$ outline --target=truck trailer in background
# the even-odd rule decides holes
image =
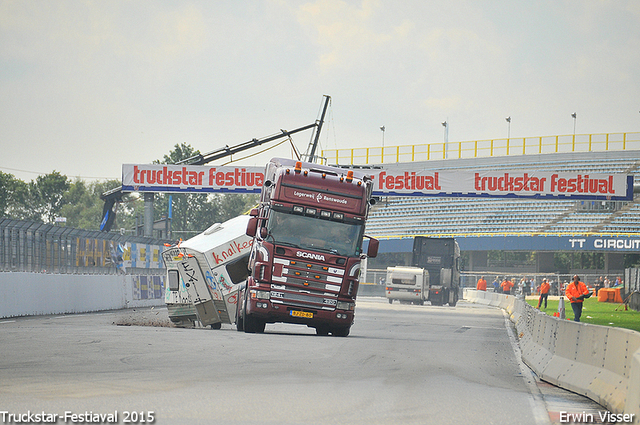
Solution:
[[[460,250],[458,245],[454,238],[434,238],[418,236],[414,238],[412,261],[412,266],[424,269],[428,271],[430,284],[428,298],[432,305],[443,305],[448,303],[452,307],[456,305],[459,297],[460,275]]]

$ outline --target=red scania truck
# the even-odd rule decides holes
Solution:
[[[245,286],[241,285],[236,320],[238,330],[250,333],[263,332],[267,323],[281,322],[303,324],[316,329],[317,335],[347,336],[353,323],[355,304],[358,287],[365,222],[372,200],[372,181],[370,176],[360,172],[286,159],[274,158],[267,164],[259,207],[251,211],[252,217],[247,226],[247,235],[254,237],[249,263],[250,275]],[[366,256],[373,257],[377,256],[378,244],[377,239],[369,238]]]

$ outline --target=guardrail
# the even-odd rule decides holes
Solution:
[[[611,133],[545,136],[533,137],[497,139],[456,142],[449,142],[425,144],[345,149],[333,149],[322,150],[321,155],[328,163],[358,165],[409,162],[416,161],[504,156],[552,153],[633,150],[640,150],[640,132],[629,132],[627,133]]]
[[[464,289],[465,300],[481,304],[499,307],[508,312],[518,331],[523,360],[541,379],[585,396],[608,408],[612,413],[633,415],[633,423],[640,424],[640,333],[631,330],[579,323],[549,316],[535,309],[522,300],[512,296],[468,289]]]
[[[115,274],[125,270],[129,273],[142,274],[164,274],[164,265],[161,258],[161,253],[164,249],[163,240],[134,236],[127,236],[119,234],[65,227],[29,221],[0,218],[0,272],[25,272],[75,274]],[[122,248],[121,254],[117,248]]]

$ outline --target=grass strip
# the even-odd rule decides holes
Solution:
[[[626,310],[624,304],[607,302],[599,302],[596,297],[592,297],[584,301],[581,322],[592,324],[630,329],[640,332],[640,311]],[[541,311],[551,316],[558,311],[559,300],[549,300],[546,310],[542,305]],[[565,299],[565,315],[568,319],[573,320],[573,312],[570,303]],[[535,307],[539,304],[537,299],[528,299],[527,303]]]

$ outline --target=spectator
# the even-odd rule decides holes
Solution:
[[[601,276],[595,280],[595,293],[596,297],[598,295],[598,291],[604,287],[603,281],[603,277]]]
[[[522,277],[519,282],[518,285],[518,293],[522,295],[524,295],[525,282],[525,278],[523,277]]]
[[[494,288],[494,292],[497,293],[499,292],[500,286],[499,278],[497,275],[492,284]]]
[[[574,275],[573,282],[566,286],[565,293],[571,304],[574,314],[574,322],[580,322],[583,306],[583,300],[590,296],[589,290],[584,283],[580,281],[579,275]]]
[[[487,283],[483,275],[477,282],[477,290],[486,291],[487,287]]]

